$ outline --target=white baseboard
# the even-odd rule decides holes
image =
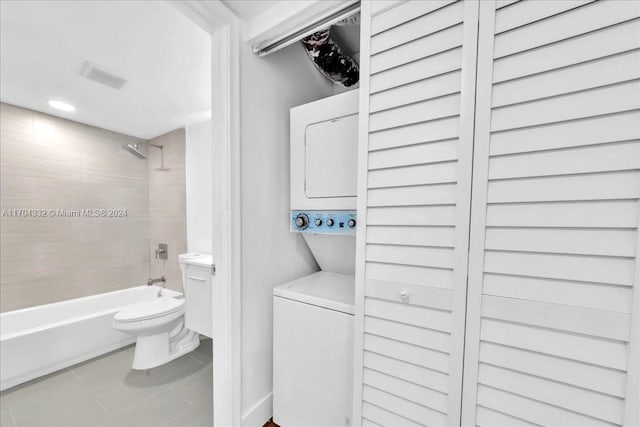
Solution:
[[[241,423],[243,427],[261,427],[273,416],[273,393],[271,392],[264,397],[256,404],[244,414],[243,414]]]

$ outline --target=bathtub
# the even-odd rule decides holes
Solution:
[[[0,314],[0,390],[4,390],[30,380],[89,359],[135,342],[135,337],[117,331],[112,328],[113,315],[126,305],[157,297],[160,288],[156,286],[139,286],[122,290],[69,300]],[[164,289],[163,294],[169,296],[180,296],[178,292]]]

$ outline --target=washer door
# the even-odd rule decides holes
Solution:
[[[275,296],[274,301],[274,336],[273,407],[274,423],[283,426],[339,427],[351,425],[353,360],[353,315]]]

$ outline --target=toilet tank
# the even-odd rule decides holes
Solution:
[[[213,323],[212,308],[212,267],[213,263],[211,255],[199,254],[184,254],[179,256],[180,265],[183,275],[183,279],[185,298],[185,327],[205,336],[212,338]]]

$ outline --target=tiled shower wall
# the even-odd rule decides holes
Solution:
[[[152,277],[157,278],[164,274],[167,279],[166,287],[182,292],[182,281],[177,258],[178,254],[187,252],[186,209],[185,138],[185,129],[178,129],[148,141],[152,144],[163,146],[164,163],[162,162],[160,149],[149,147],[147,160],[149,183],[149,220],[151,253],[150,272]],[[158,243],[168,243],[168,260],[155,259],[155,253]]]
[[[150,274],[150,262],[154,274],[153,244],[157,244],[153,231],[160,231],[164,212],[171,216],[172,224],[167,226],[174,241],[186,240],[186,227],[179,228],[177,216],[182,212],[184,224],[184,132],[180,131],[168,134],[182,135],[182,146],[172,138],[165,149],[165,165],[172,170],[163,175],[153,169],[159,166],[159,152],[150,152],[149,160],[140,160],[123,149],[122,144],[146,142],[131,137],[6,104],[0,104],[0,208],[4,211],[0,221],[0,308],[3,312],[145,284]],[[51,209],[75,210],[84,209],[127,209],[125,217],[64,217],[59,214],[51,215]],[[171,260],[165,261],[170,284],[175,288],[177,246],[168,240]],[[158,206],[156,192],[163,198],[176,198],[182,208],[172,211],[168,202]],[[25,216],[12,209],[33,209],[47,211],[47,217]],[[169,188],[163,188],[164,180],[170,181]]]

